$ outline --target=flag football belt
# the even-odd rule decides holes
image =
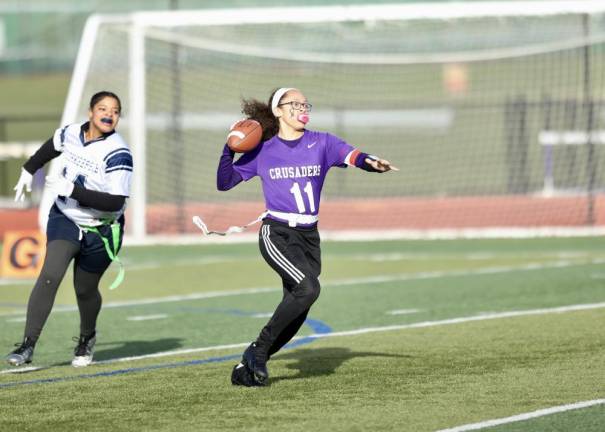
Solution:
[[[295,227],[299,225],[312,225],[318,221],[318,215],[306,215],[295,213],[288,213],[269,210],[268,209],[267,213],[272,216],[287,221],[290,227]]]
[[[231,226],[225,231],[220,231],[210,230],[200,216],[193,216],[192,220],[195,225],[202,231],[204,235],[217,235],[224,236],[235,233],[240,233],[244,231],[249,227],[261,221],[269,214],[279,219],[287,221],[289,226],[294,227],[300,224],[310,225],[318,221],[318,215],[305,215],[294,213],[276,212],[278,211],[267,210],[260,215],[254,220],[247,224],[242,226]]]
[[[111,233],[113,249],[110,247],[109,240],[101,234],[97,227],[93,226],[80,226],[86,232],[91,232],[96,234],[101,238],[108,256],[112,262],[116,262],[119,266],[118,274],[108,289],[112,290],[118,287],[123,281],[125,273],[124,267],[118,256],[118,252],[120,236],[120,223],[113,221],[107,221],[102,224],[102,226],[109,225],[111,229]]]
[[[235,233],[240,233],[244,231],[249,227],[261,221],[267,214],[266,210],[254,220],[245,225],[241,226],[230,226],[226,231],[222,231],[210,230],[200,216],[193,216],[192,220],[195,225],[202,231],[204,235],[217,235],[224,236],[229,235]]]

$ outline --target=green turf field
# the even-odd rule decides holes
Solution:
[[[232,387],[229,381],[230,370],[249,341],[254,338],[281,297],[279,282],[252,244],[145,247],[125,247],[122,256],[127,268],[126,282],[115,291],[106,290],[116,270],[112,270],[103,281],[104,308],[99,319],[96,363],[82,370],[68,365],[79,326],[69,274],[60,290],[54,308],[37,348],[33,365],[39,369],[18,374],[8,373],[9,365],[0,365],[0,430],[72,430],[84,426],[88,430],[379,430],[434,431],[588,401],[588,406],[492,427],[489,431],[602,431],[605,420],[603,377],[605,373],[605,242],[598,238],[576,239],[353,242],[326,242],[323,247],[322,293],[293,348],[283,350],[270,362],[271,386],[259,389]],[[0,345],[6,354],[22,335],[24,310],[32,283],[9,284],[4,280],[0,286]]]

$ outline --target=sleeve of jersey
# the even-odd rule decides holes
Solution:
[[[241,175],[236,171],[234,169],[233,164],[234,152],[230,150],[227,144],[225,144],[222,154],[220,158],[217,170],[217,190],[221,191],[225,191],[229,190],[238,184],[243,180]]]
[[[54,148],[53,139],[54,138],[50,138],[29,158],[23,166],[24,169],[31,174],[35,174],[37,170],[41,168],[48,162],[54,158],[59,156],[61,153]]]
[[[108,180],[107,188],[106,192],[115,195],[130,196],[130,187],[133,168],[133,158],[128,148],[121,148],[111,152],[104,158],[105,166],[105,173]]]
[[[251,151],[242,155],[233,165],[234,170],[240,174],[244,181],[247,181],[257,175],[257,171],[258,163],[257,156],[259,155],[262,144]]]
[[[355,152],[359,152],[355,148],[341,139],[331,134],[327,134],[326,143],[326,156],[327,162],[330,167],[335,166],[344,168],[350,165],[354,165],[356,155]]]
[[[55,150],[59,152],[63,152],[66,138],[67,130],[68,132],[69,125],[63,127],[56,130],[53,136],[53,143]]]
[[[377,159],[376,157],[360,151],[339,138],[329,134],[328,135],[327,155],[329,166],[335,166],[344,168],[348,166],[352,166],[371,172],[379,172],[366,162],[366,158]]]

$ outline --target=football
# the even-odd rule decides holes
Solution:
[[[227,144],[232,151],[240,153],[245,153],[251,151],[260,143],[262,135],[262,127],[258,121],[250,119],[244,119],[233,124],[227,137]]]

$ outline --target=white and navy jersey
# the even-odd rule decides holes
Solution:
[[[53,143],[56,150],[62,153],[58,161],[61,167],[60,175],[73,182],[87,189],[107,193],[114,195],[129,196],[133,165],[132,155],[127,145],[120,135],[114,131],[103,135],[97,139],[86,142],[84,131],[88,129],[88,122],[81,124],[72,124],[56,130],[53,137]],[[81,226],[96,226],[116,219],[122,215],[126,206],[116,212],[108,212],[80,206],[77,200],[65,197],[57,197],[55,202],[59,209],[72,221]]]

